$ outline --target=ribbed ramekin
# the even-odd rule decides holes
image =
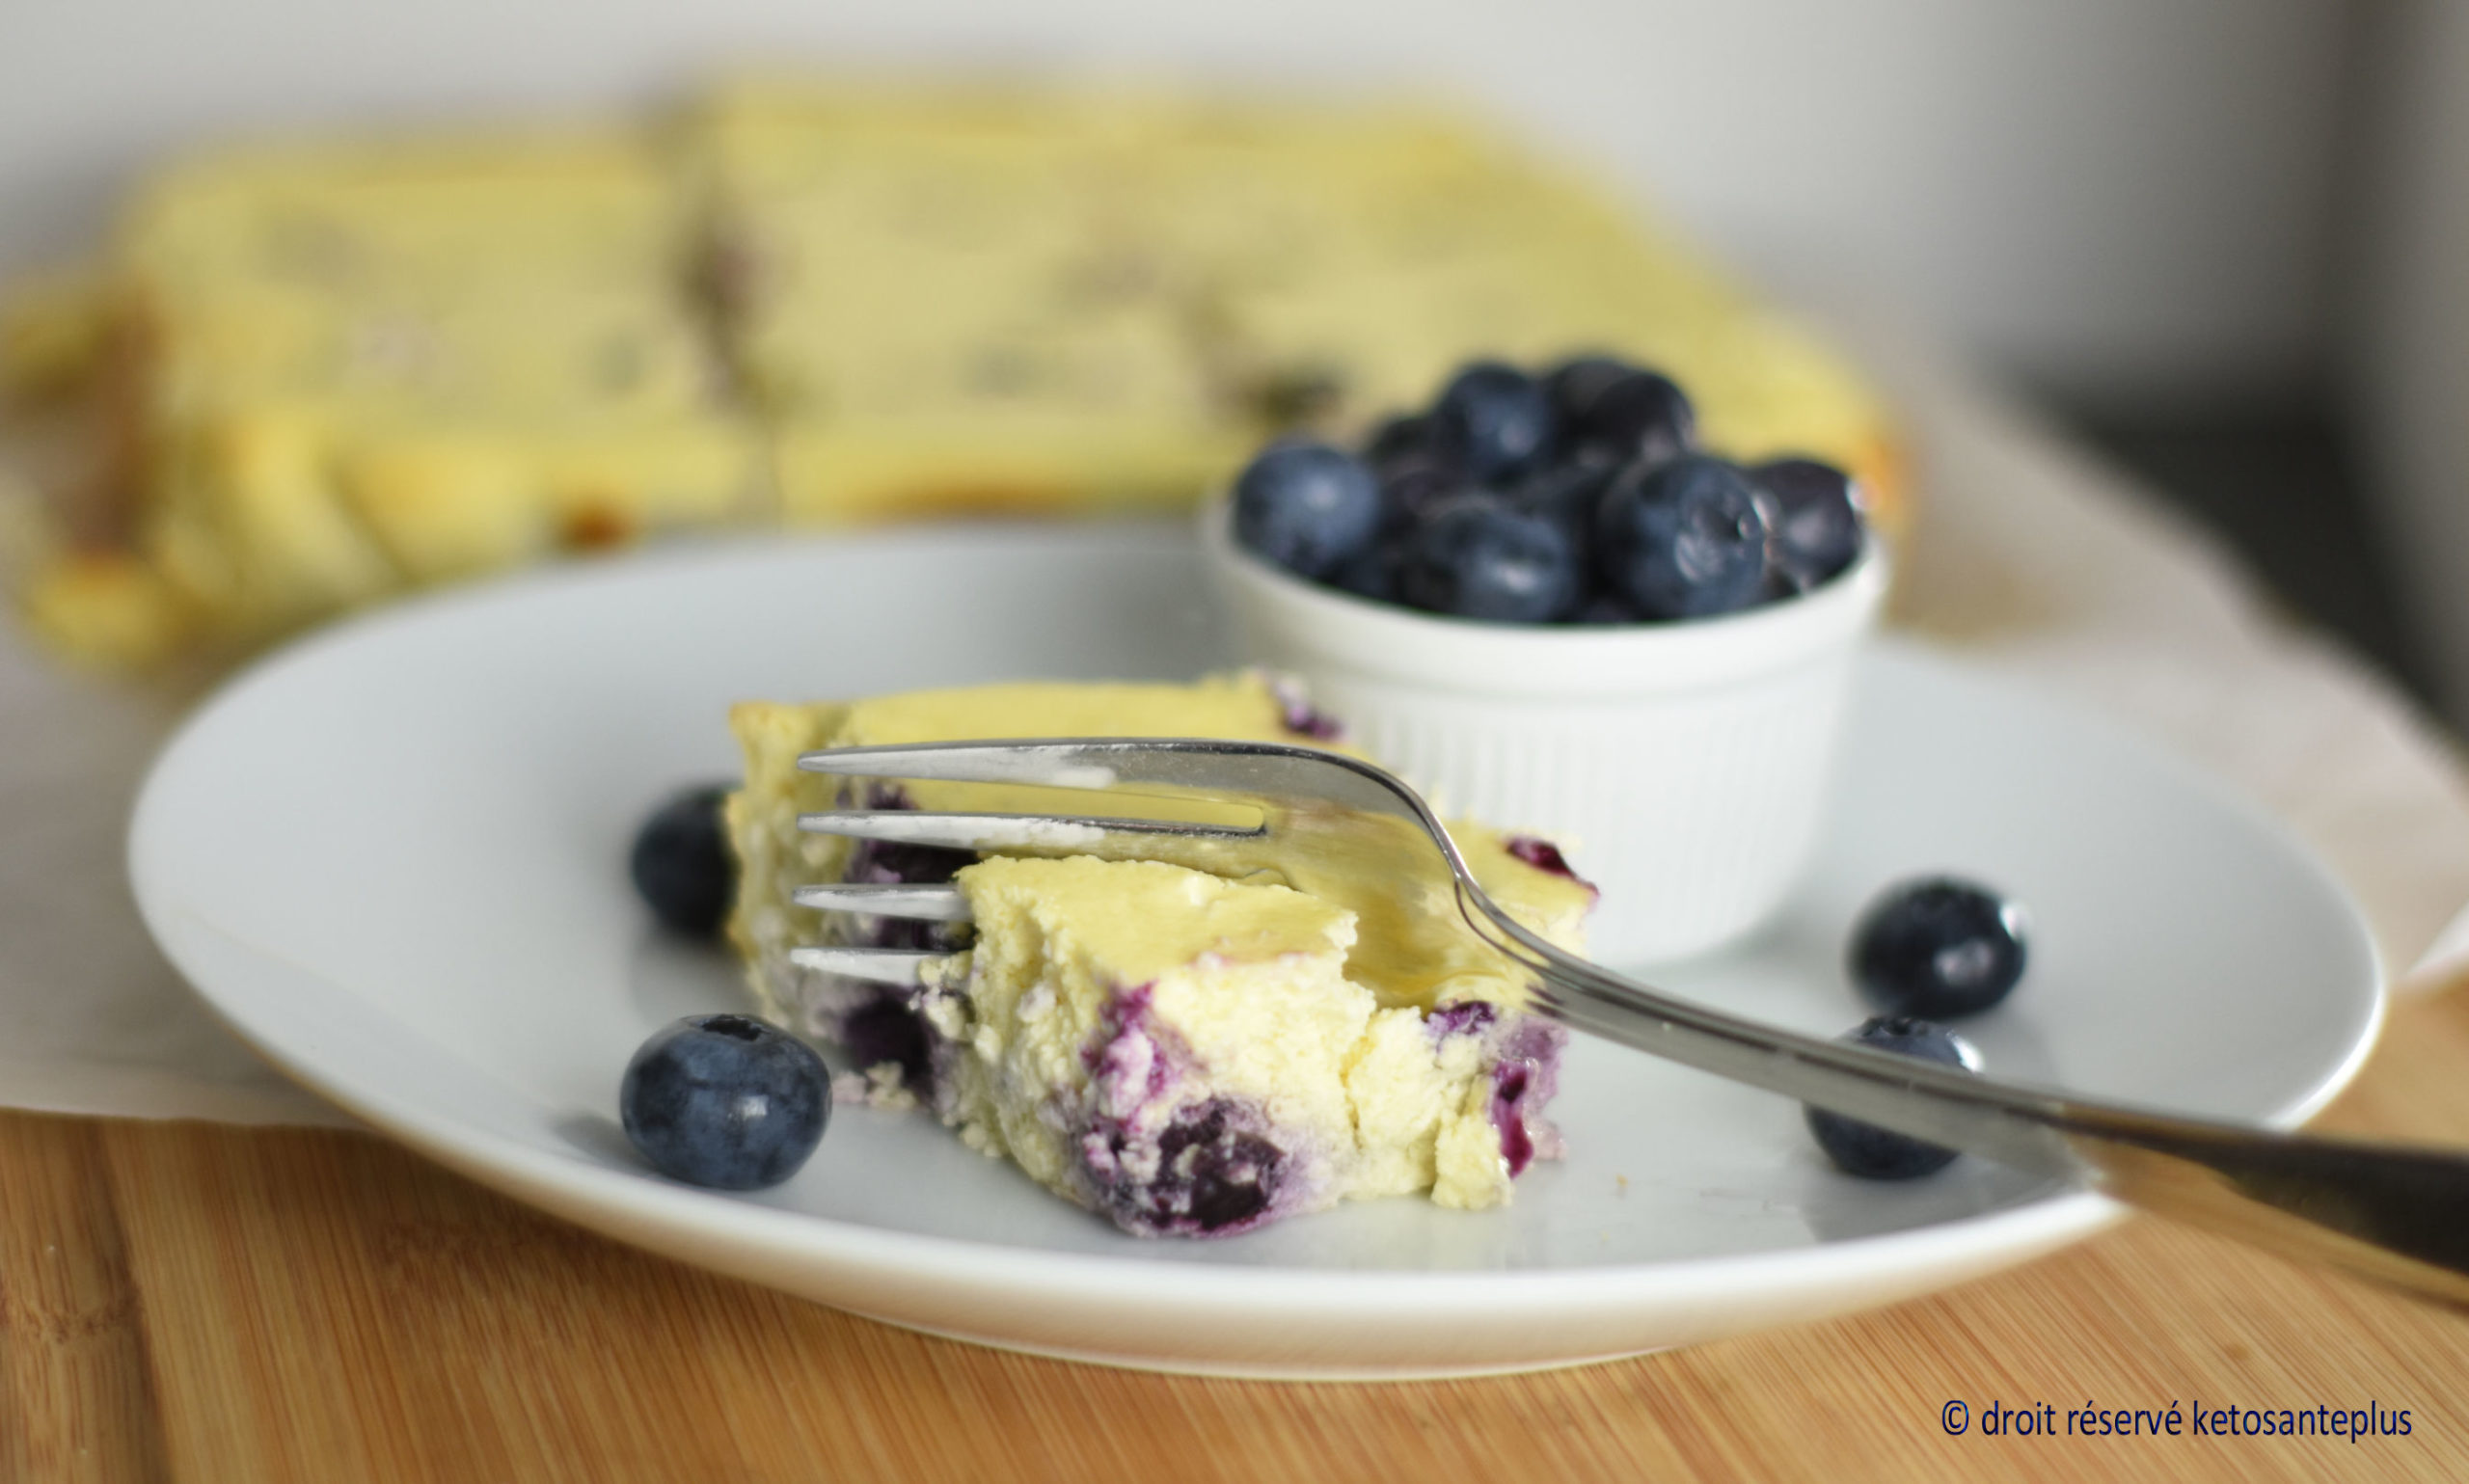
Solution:
[[[1712,950],[1750,933],[1780,904],[1808,860],[1823,821],[1857,653],[1875,623],[1887,584],[1887,560],[1874,540],[1854,566],[1813,592],[1732,616],[1668,624],[1593,627],[1504,625],[1424,614],[1302,581],[1235,546],[1222,500],[1202,515],[1202,541],[1246,660],[1303,681],[1315,705],[1342,719],[1350,739],[1422,790],[1440,811],[1550,838],[1605,897],[1589,928],[1590,953],[1611,963],[1677,958]]]

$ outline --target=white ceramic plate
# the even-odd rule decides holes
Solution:
[[[327,633],[262,664],[203,708],[157,763],[133,823],[131,873],[147,921],[171,957],[229,1022],[296,1078],[432,1157],[539,1206],[647,1248],[892,1322],[1023,1349],[1166,1368],[1297,1376],[1435,1374],[1541,1366],[1641,1351],[1887,1303],[2005,1266],[2084,1234],[2114,1214],[2104,1201],[1969,1158],[1918,1184],[1864,1185],[1829,1170],[1790,1103],[1599,1043],[1574,1045],[1557,1110],[1574,1153],[1525,1177],[1510,1210],[1468,1216],[1407,1199],[1346,1208],[1223,1242],[1137,1241],[1050,1197],[919,1116],[840,1108],[817,1157],[786,1187],[751,1198],[694,1191],[647,1174],[617,1130],[614,1089],[635,1045],[676,1014],[742,1005],[728,962],[658,937],[628,891],[622,858],[639,815],[671,786],[734,771],[722,711],[735,698],[833,696],[1017,677],[1185,677],[1220,661],[1195,553],[1178,529],[957,529],[813,544],[692,550],[441,597]],[[1815,871],[1772,931],[1741,951],[1663,970],[1665,983],[1788,1025],[1831,1035],[1863,1015],[1837,967],[1846,925],[1873,890],[1911,872],[1952,869],[2000,884],[2031,907],[2038,931],[2029,979],[2009,1005],[1966,1027],[1998,1072],[2194,1113],[2289,1123],[2324,1101],[2359,1063],[2379,1017],[2378,973],[2365,930],[2340,889],[2292,842],[2205,779],[2117,734],[1913,649],[1886,646],[1861,670],[1840,803]]]

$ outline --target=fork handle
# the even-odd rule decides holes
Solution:
[[[1474,919],[1501,948],[1543,978],[1542,1011],[1571,1028],[1922,1140],[2082,1182],[2111,1199],[2292,1256],[2325,1263],[2458,1308],[2469,1308],[2469,1157],[2440,1149],[2282,1133],[2172,1116],[2047,1092],[1899,1056],[1771,1028],[1655,990],[1553,947],[1476,892],[1464,892]]]

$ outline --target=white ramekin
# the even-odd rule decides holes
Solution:
[[[1876,541],[1851,569],[1813,593],[1737,615],[1680,623],[1596,628],[1510,626],[1427,615],[1302,581],[1237,548],[1222,500],[1204,512],[1201,536],[1246,661],[1301,679],[1315,703],[1344,722],[1349,738],[1424,792],[1441,812],[1550,838],[1605,896],[1588,929],[1590,954],[1612,963],[1676,958],[1715,949],[1752,931],[1781,903],[1807,861],[1823,819],[1855,658],[1887,589],[1887,563]]]

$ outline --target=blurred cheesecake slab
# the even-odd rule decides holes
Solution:
[[[84,553],[33,592],[70,630],[147,586],[129,568],[152,577],[192,641],[234,651],[394,592],[571,552],[625,544],[652,531],[742,519],[763,496],[763,447],[752,422],[723,395],[706,327],[679,285],[694,238],[666,157],[650,134],[617,130],[270,146],[216,151],[166,170],[132,201],[120,226],[102,299],[112,427],[133,475],[117,529],[126,561]]]
[[[221,149],[168,166],[134,197],[97,271],[23,284],[0,318],[0,389],[96,408],[94,470],[52,493],[65,513],[16,586],[21,608],[66,652],[130,666],[180,652],[227,656],[400,591],[687,529],[746,525],[843,526],[971,513],[1093,515],[1188,508],[1279,429],[1358,431],[1387,410],[1420,404],[1468,357],[1614,352],[1671,373],[1695,397],[1709,447],[1744,459],[1806,452],[1853,470],[1892,529],[1904,499],[1891,422],[1875,394],[1835,356],[1646,225],[1615,195],[1446,113],[1391,105],[1211,100],[1168,92],[751,79],[721,87],[652,123],[272,144]]]
[[[746,83],[715,95],[701,115],[699,161],[709,169],[723,321],[735,364],[773,420],[782,505],[793,519],[881,519],[931,509],[1071,510],[1183,506],[1273,430],[1300,421],[1357,431],[1387,411],[1424,404],[1456,365],[1478,353],[1536,364],[1584,351],[1611,351],[1667,371],[1693,393],[1710,448],[1742,459],[1810,453],[1851,469],[1888,506],[1902,493],[1886,412],[1850,368],[1791,322],[1763,310],[1589,180],[1534,160],[1452,115],[1407,109],[1215,103],[1174,94],[944,92]]]

